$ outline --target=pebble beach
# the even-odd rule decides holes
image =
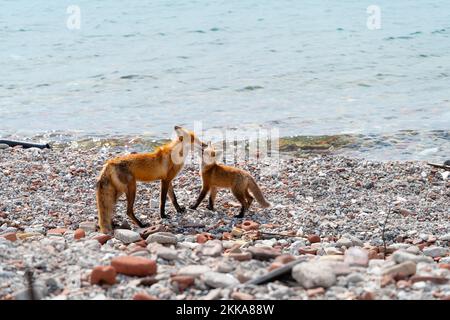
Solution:
[[[444,170],[434,168],[421,161],[375,161],[324,154],[310,154],[303,157],[281,157],[277,173],[264,169],[265,164],[250,165],[243,162],[235,165],[249,171],[255,178],[272,207],[264,210],[255,202],[242,220],[234,218],[240,207],[229,191],[219,191],[214,212],[206,208],[206,199],[197,210],[186,209],[186,213],[176,213],[169,200],[166,208],[169,218],[162,220],[159,216],[159,182],[138,185],[135,209],[137,217],[148,224],[148,228],[137,228],[125,215],[125,198],[119,199],[114,220],[115,230],[113,235],[102,235],[97,230],[97,213],[95,199],[95,183],[104,161],[121,153],[113,148],[107,150],[68,148],[50,150],[7,148],[0,150],[0,299],[169,299],[183,300],[200,299],[231,299],[240,300],[263,299],[366,299],[450,299],[450,180]],[[201,186],[198,165],[188,163],[173,183],[179,203],[187,208],[195,201]]]

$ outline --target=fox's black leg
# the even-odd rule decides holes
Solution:
[[[195,210],[203,200],[206,196],[208,192],[208,189],[204,188],[203,187],[198,198],[195,204],[191,206],[190,207],[190,208]]]
[[[234,217],[238,218],[243,218],[245,212],[248,207],[248,203],[245,196],[245,192],[241,190],[236,188],[237,189],[232,189],[232,192],[233,194],[238,200],[241,204],[242,206],[239,214]]]
[[[167,195],[169,188],[169,182],[164,180],[161,180],[161,184],[160,203],[160,214],[161,218],[166,218],[167,216],[165,213],[165,207],[167,196]]]
[[[178,204],[175,193],[173,187],[172,183],[170,181],[169,187],[169,191],[168,189],[169,196],[171,200],[171,201],[175,208],[178,213],[182,213],[186,211],[186,209]]]
[[[238,215],[235,215],[236,218],[243,218],[246,210],[244,206],[242,206]]]
[[[212,211],[214,211],[214,203],[217,192],[217,189],[214,187],[212,187],[210,191],[209,202],[207,208]]]
[[[133,208],[135,200],[136,190],[136,182],[137,181],[133,180],[128,183],[127,188],[126,196],[127,200],[127,214],[132,221],[141,228],[145,226],[139,219],[135,216]]]
[[[212,211],[214,211],[214,203],[212,199],[211,198],[210,196],[209,199],[207,208]]]

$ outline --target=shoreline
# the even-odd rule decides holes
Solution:
[[[309,135],[280,136],[278,142],[280,154],[290,157],[304,157],[310,154],[324,154],[363,159],[374,161],[428,161],[436,163],[442,163],[449,159],[450,141],[450,131],[440,130],[419,131],[415,130],[399,130],[401,131],[372,134],[368,133]],[[28,143],[48,144],[55,149],[63,149],[67,148],[88,150],[93,149],[120,149],[124,152],[148,152],[169,140],[150,135],[89,135],[72,132],[52,132],[31,136],[9,135],[3,136],[2,139],[21,141]],[[238,137],[236,142],[248,144],[248,137],[244,140]],[[215,144],[223,140],[212,139]],[[0,145],[0,149],[4,146]]]
[[[177,214],[169,201],[166,208],[170,219],[161,221],[158,212],[159,183],[139,184],[135,208],[137,216],[150,224],[172,234],[174,243],[163,245],[156,242],[126,244],[119,234],[102,245],[93,237],[99,235],[88,228],[96,223],[95,180],[105,160],[124,151],[120,146],[102,150],[71,148],[47,150],[8,148],[0,151],[0,274],[3,284],[0,288],[0,299],[24,298],[25,290],[23,273],[29,267],[33,269],[42,299],[130,299],[140,292],[162,299],[237,298],[239,294],[257,299],[358,299],[370,297],[376,299],[438,299],[450,296],[449,244],[450,238],[450,181],[441,175],[441,170],[434,169],[419,161],[372,161],[332,155],[309,154],[302,158],[282,158],[278,177],[262,167],[238,163],[240,167],[251,171],[273,208],[263,210],[255,203],[244,219],[258,223],[257,231],[245,232],[236,227],[243,221],[231,218],[239,208],[229,192],[218,192],[216,212],[207,211],[205,202],[195,211],[189,209],[183,214]],[[113,258],[122,255],[138,256],[157,261],[157,274],[146,282],[142,278],[118,274],[116,285],[90,285],[90,275],[94,267],[109,264]],[[292,258],[307,259],[300,264],[318,264],[320,270],[331,270],[332,277],[325,273],[316,274],[320,289],[309,287],[307,279],[302,279],[302,270],[297,270],[294,279],[280,280],[257,286],[243,283],[269,273],[270,268],[282,265]],[[178,201],[186,207],[193,202],[199,191],[201,184],[197,165],[187,165],[173,183]],[[117,206],[116,224],[131,229],[143,240],[139,234],[144,231],[133,226],[125,214],[125,201],[120,199]],[[402,278],[389,273],[391,268],[404,266],[405,261],[414,264],[414,272]],[[184,291],[174,274],[190,277],[190,284]],[[205,231],[215,239],[200,245],[197,237]],[[354,247],[364,258],[352,262],[350,247]],[[72,288],[65,274],[74,274],[79,285]],[[75,241],[74,231],[84,227],[85,237]],[[241,254],[243,262],[229,256],[229,248]],[[11,241],[1,238],[6,233],[14,233],[19,240]],[[384,261],[383,227],[387,251]],[[64,232],[50,231],[58,228],[68,229]],[[386,224],[386,212],[392,211]],[[419,277],[432,277],[428,281]]]

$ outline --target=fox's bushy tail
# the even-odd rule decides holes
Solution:
[[[110,165],[106,164],[103,169],[97,181],[96,188],[96,198],[98,214],[98,223],[100,228],[100,232],[107,233],[112,231],[112,219],[114,212],[117,192],[112,180],[111,175],[111,170]]]
[[[258,186],[255,181],[251,176],[249,180],[249,186],[248,184],[249,189],[257,201],[263,208],[267,208],[271,206],[272,205],[268,202],[267,202],[262,193],[262,192]]]

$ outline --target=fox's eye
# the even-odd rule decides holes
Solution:
[[[179,136],[179,141],[182,142],[183,140],[183,136]]]

